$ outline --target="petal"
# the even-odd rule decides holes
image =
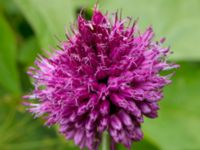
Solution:
[[[147,114],[151,112],[151,108],[145,103],[141,103],[143,104],[140,104],[140,108],[143,113]]]
[[[110,102],[109,104],[108,100],[104,100],[100,107],[100,111],[103,116],[108,115],[110,111]]]
[[[134,116],[139,117],[141,116],[141,111],[140,110],[135,103],[136,102],[131,101],[127,102],[129,103],[127,110],[129,110]]]
[[[82,129],[78,129],[75,134],[74,139],[75,144],[78,145],[80,144],[84,136],[84,130]]]
[[[125,109],[127,109],[128,105],[128,102],[122,97],[118,95],[113,93],[114,94],[111,94],[110,98],[113,103],[117,106],[121,107]]]
[[[112,115],[110,119],[110,123],[111,125],[114,129],[118,130],[122,129],[122,124],[120,120],[116,115]]]
[[[134,126],[134,125],[131,118],[126,112],[122,111],[120,111],[118,115],[120,119],[123,123],[124,125],[129,126]]]
[[[106,23],[106,18],[100,11],[96,10],[95,10],[92,17],[92,21],[96,24],[98,25],[99,24]]]

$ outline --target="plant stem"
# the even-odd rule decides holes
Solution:
[[[110,150],[110,140],[109,136],[107,132],[105,132],[103,133],[102,144],[102,150]]]

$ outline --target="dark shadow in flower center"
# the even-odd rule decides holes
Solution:
[[[105,78],[98,79],[98,83],[101,83],[107,85],[108,83],[108,81],[109,77],[103,77]]]
[[[110,103],[110,115],[115,114],[116,114],[116,113],[118,110],[117,106],[116,106],[112,103]]]

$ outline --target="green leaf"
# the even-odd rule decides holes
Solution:
[[[138,142],[134,142],[132,145],[131,150],[159,150],[158,146],[147,138],[143,139],[143,140]],[[117,150],[127,150],[127,148],[125,148],[122,144],[118,144],[117,146]]]
[[[200,12],[200,0],[178,0],[180,1],[168,0],[164,1],[158,0],[152,0],[150,3],[149,0],[108,0],[110,1],[105,1],[100,4],[100,6],[103,10],[107,10],[112,12],[117,10],[122,9],[122,13],[124,17],[127,16],[131,16],[136,19],[139,18],[139,25],[143,30],[150,25],[152,25],[154,29],[156,34],[156,38],[163,37],[163,36],[167,38],[167,45],[170,45],[174,53],[171,58],[178,60],[200,60],[200,55],[199,51],[200,47],[199,41],[200,37],[200,18],[199,20]]]
[[[130,149],[135,150],[160,150],[159,146],[154,143],[149,139],[147,138],[145,138],[141,141],[133,143],[132,148]]]
[[[23,112],[25,111],[21,103],[17,103],[16,99],[7,96],[8,97],[4,98],[1,97],[0,106],[0,123],[0,148],[3,150],[33,150],[37,149],[46,150],[53,150],[57,149],[58,146],[60,146],[60,141],[59,141],[53,128],[48,128],[43,126],[43,122],[40,121],[42,120],[37,119],[33,119],[33,117],[29,114]]]
[[[199,63],[181,63],[181,68],[177,72],[175,76],[171,85],[166,88],[165,93],[165,99],[161,103],[161,108],[159,112],[159,117],[154,120],[146,119],[144,125],[145,134],[149,136],[154,143],[156,143],[163,150],[172,150],[195,149],[200,149],[200,139],[199,132],[200,118],[199,120],[200,112],[199,108],[200,104],[199,98],[200,100],[199,88],[200,78],[200,74]]]
[[[49,49],[49,47],[54,47],[58,43],[56,39],[57,36],[59,39],[63,39],[65,32],[66,27],[69,27],[69,23],[72,23],[75,15],[72,10],[73,9],[70,4],[70,0],[47,0],[43,1],[39,0],[15,0],[16,3],[34,30],[41,45],[44,49]]]
[[[33,150],[37,149],[42,150],[80,150],[79,146],[74,146],[73,141],[69,141],[55,128],[56,126],[48,128],[49,127],[42,125],[44,124],[44,120],[39,118],[33,118],[33,116],[29,113],[25,113],[25,111],[24,107],[21,103],[22,100],[20,100],[20,104],[17,100],[10,96],[5,96],[7,97],[1,97],[0,106],[0,149],[3,150]]]
[[[30,38],[25,41],[20,49],[19,57],[18,58],[20,62],[26,65],[29,65],[33,63],[37,55],[38,53],[39,55],[40,49],[40,48],[36,39],[37,38],[30,37],[32,38]]]
[[[16,51],[17,49],[16,44],[16,40],[14,35],[9,25],[0,13],[0,30],[1,28],[0,35],[0,76],[0,86],[6,90],[6,91],[11,93],[15,95],[19,95],[20,93],[20,86],[18,73],[16,63]]]

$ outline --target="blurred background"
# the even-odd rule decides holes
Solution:
[[[75,20],[79,11],[84,8],[85,17],[90,17],[92,13],[92,8],[97,0],[0,0],[0,150],[79,150],[73,144],[73,142],[66,141],[62,135],[59,135],[55,127],[48,128],[43,126],[43,119],[33,119],[32,115],[26,113],[24,106],[21,105],[22,100],[21,96],[29,92],[32,88],[30,80],[26,73],[28,66],[33,65],[33,62],[38,53],[43,54],[45,50],[55,48],[58,41],[64,39],[65,32]],[[181,67],[173,78],[174,83],[165,88],[165,98],[160,104],[159,118],[154,120],[146,119],[143,128],[145,135],[144,140],[138,143],[134,143],[132,149],[135,150],[200,150],[200,0],[103,0],[99,0],[99,6],[102,11],[106,11],[113,12],[122,9],[123,16],[132,16],[136,19],[139,18],[139,26],[143,31],[148,25],[152,25],[156,33],[156,39],[164,36],[168,39],[166,45],[170,46],[174,54],[170,56],[170,60],[177,62]],[[121,150],[126,149],[119,144],[118,149]]]

